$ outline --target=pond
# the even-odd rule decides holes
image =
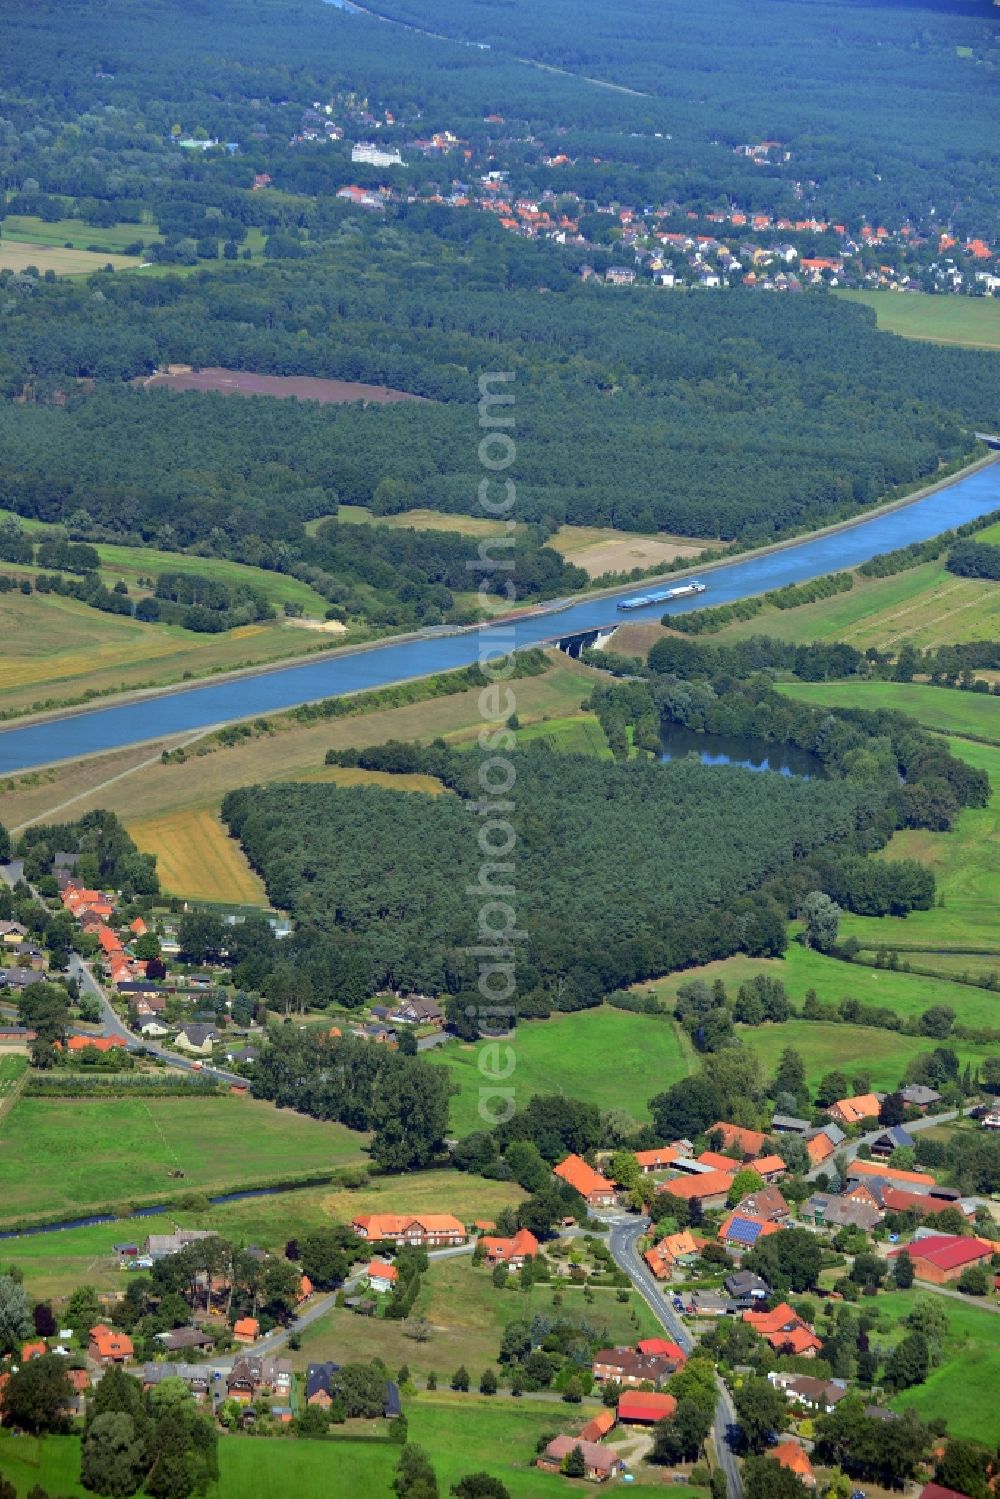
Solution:
[[[663,725],[660,737],[660,759],[665,762],[680,759],[694,752],[705,765],[732,765],[755,771],[772,771],[783,775],[808,779],[822,777],[825,772],[819,759],[807,751],[788,745],[749,736],[701,734],[677,725]]]

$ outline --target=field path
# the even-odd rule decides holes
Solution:
[[[27,821],[9,828],[11,834],[18,834],[31,825],[48,820],[83,799],[96,794],[132,775],[138,771],[146,769],[161,762],[162,750],[155,754],[96,784],[76,793],[71,797],[40,813],[36,813]],[[200,730],[170,747],[173,749],[189,747],[203,737],[209,731]]]

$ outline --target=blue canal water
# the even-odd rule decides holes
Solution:
[[[366,690],[468,665],[477,660],[619,622],[658,618],[665,612],[662,603],[619,614],[617,600],[648,592],[655,584],[649,580],[614,596],[586,598],[560,610],[450,635],[438,634],[351,651],[322,661],[276,668],[233,680],[213,683],[0,732],[0,774],[30,768],[57,760],[110,749],[292,707],[308,701]],[[806,539],[764,556],[733,561],[704,572],[707,593],[667,606],[670,614],[727,602],[859,564],[878,553],[921,540],[1000,508],[1000,464],[992,464],[920,500],[826,536]]]

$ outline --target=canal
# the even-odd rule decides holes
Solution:
[[[582,599],[557,611],[541,612],[506,623],[453,634],[437,634],[350,651],[320,661],[270,669],[239,678],[220,681],[0,732],[0,773],[29,769],[60,759],[108,750],[296,706],[305,702],[357,692],[465,666],[482,659],[627,620],[658,619],[665,611],[661,603],[620,615],[617,600],[649,591],[655,583],[650,580],[614,595]],[[856,565],[877,554],[928,538],[1000,507],[1000,465],[994,463],[903,507],[858,521],[848,528],[796,542],[766,555],[739,559],[704,570],[707,593],[671,604],[666,612],[678,613],[738,599]]]

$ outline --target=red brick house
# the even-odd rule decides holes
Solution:
[[[570,1154],[554,1168],[554,1174],[575,1189],[586,1201],[589,1207],[602,1208],[614,1206],[616,1199],[616,1190],[614,1184],[593,1168],[581,1156]]]

